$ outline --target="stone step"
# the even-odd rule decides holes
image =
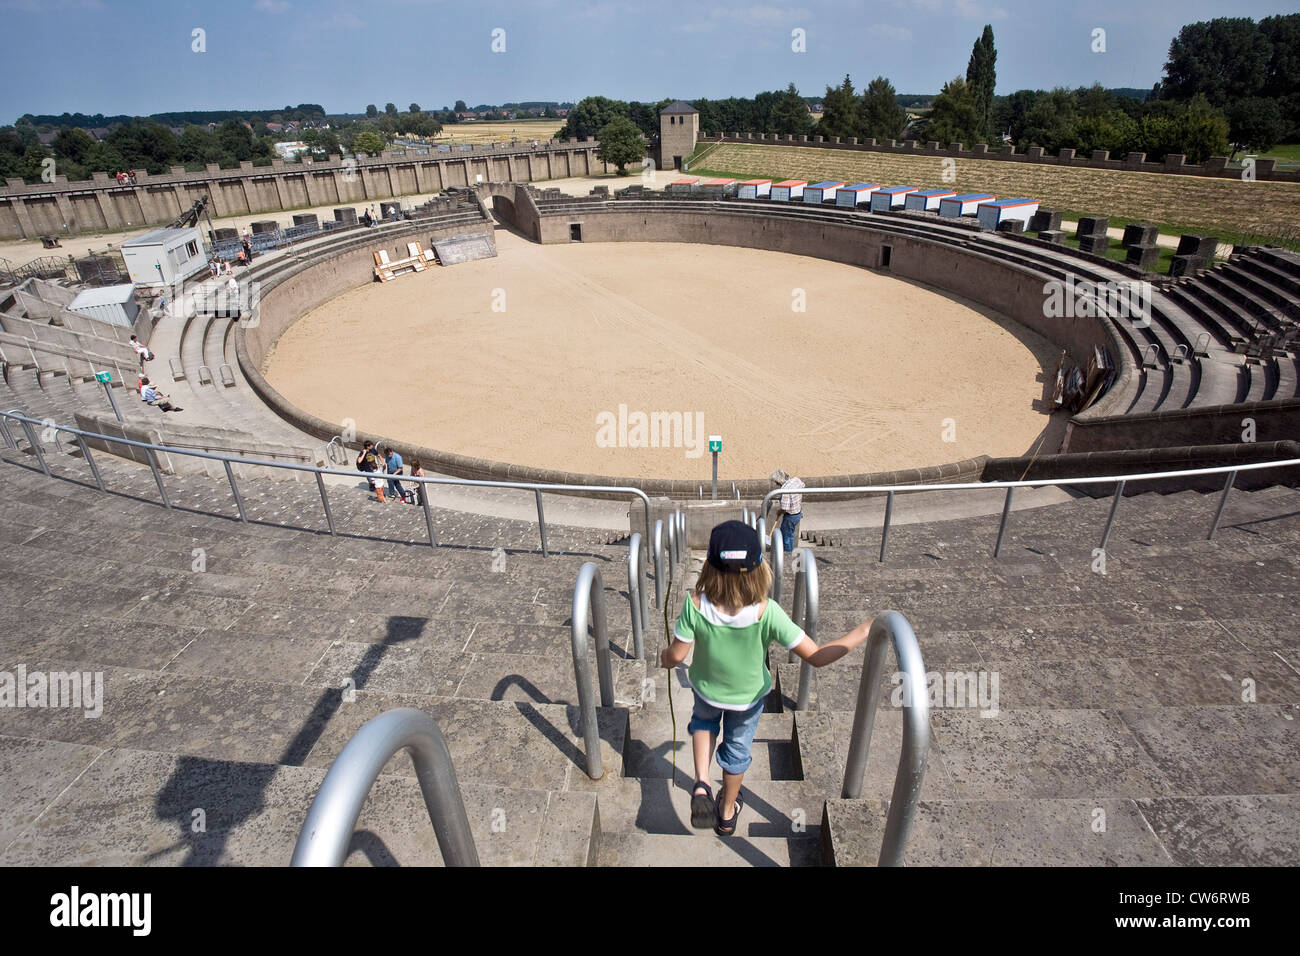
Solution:
[[[25,662],[28,673],[90,670],[103,672],[103,716],[87,720],[82,710],[39,708],[0,708],[0,733],[102,747],[124,747],[214,760],[325,767],[366,720],[395,707],[413,706],[424,710],[439,722],[462,781],[531,789],[593,789],[596,784],[585,777],[578,709],[557,704],[462,699],[439,696],[358,691],[354,694],[338,689],[100,667],[88,668],[75,661],[50,659]],[[628,721],[625,708],[598,708],[604,766],[610,777],[620,776]]]
[[[1287,794],[1232,797],[1180,797],[1137,799],[963,800],[919,802],[903,858],[909,866],[1288,866],[1300,853],[1300,843],[1292,823],[1300,809],[1300,796]],[[886,800],[827,800],[820,832],[825,864],[835,866],[873,866],[878,864],[888,807]],[[1274,836],[1259,840],[1261,831]]]
[[[307,812],[328,770],[325,766],[302,767],[186,756],[124,747],[102,748],[0,735],[0,764],[7,778],[40,781],[7,802],[0,824],[0,866],[130,866],[159,865],[288,866]],[[460,787],[480,863],[490,866],[581,866],[594,864],[599,846],[595,793],[485,785],[468,780],[460,765],[456,766]],[[345,865],[438,866],[443,860],[408,755],[398,754],[374,784],[359,817]]]

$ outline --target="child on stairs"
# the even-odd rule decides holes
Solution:
[[[695,778],[691,802],[692,826],[702,829],[712,825],[718,835],[733,835],[743,803],[741,782],[752,761],[750,749],[772,680],[766,665],[768,647],[774,642],[818,668],[836,661],[867,639],[872,621],[868,620],[839,639],[820,646],[806,636],[777,603],[766,599],[772,583],[770,567],[764,562],[758,533],[741,521],[727,521],[712,529],[707,557],[694,590],[684,602],[671,645],[662,651],[660,665],[670,669],[683,662],[693,646],[695,651],[688,675],[694,694],[694,708],[688,731],[692,738]],[[708,780],[715,745],[724,783],[716,806]],[[723,739],[718,745],[720,725]]]

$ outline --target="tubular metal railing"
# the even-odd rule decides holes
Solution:
[[[592,695],[588,646],[588,625],[590,620],[594,629],[601,707],[612,707],[614,702],[611,655],[609,645],[603,588],[603,579],[596,563],[587,561],[580,570],[573,594],[571,621],[571,635],[574,669],[578,692],[581,725],[585,742],[586,773],[593,780],[600,780],[604,775],[597,715]]]
[[[628,555],[628,589],[635,658],[641,661],[644,657],[644,635],[647,619],[647,603],[645,571],[642,555],[642,536],[638,531],[630,536]]]
[[[894,493],[936,491],[957,492],[998,489],[1005,489],[1007,494],[998,531],[998,541],[993,556],[999,557],[1009,518],[1012,492],[1018,488],[1117,484],[1116,494],[1102,539],[1103,550],[1108,538],[1123,488],[1130,483],[1219,474],[1227,476],[1214,520],[1206,537],[1212,540],[1237,475],[1241,472],[1300,466],[1300,459],[1285,459],[1275,461],[1247,463],[1207,468],[1089,477],[941,484],[848,486],[808,488],[800,489],[799,494],[805,496],[887,494],[885,520],[882,530],[881,561],[883,561],[892,519]],[[768,501],[782,493],[777,489],[767,493],[762,501],[765,510]]]
[[[171,509],[171,505],[156,458],[157,453],[180,455],[225,463],[234,499],[242,517],[243,507],[234,473],[230,465],[255,466],[310,473],[315,476],[330,535],[336,535],[336,531],[323,477],[329,474],[357,479],[368,474],[356,471],[214,453],[154,444],[96,433],[66,426],[55,426],[63,432],[109,444],[144,450],[165,508]],[[649,529],[650,500],[644,491],[630,486],[600,486],[553,484],[402,475],[401,482],[409,483],[505,488],[533,491],[535,495],[542,555],[549,556],[545,518],[542,500],[542,491],[560,491],[622,493],[640,498],[645,506],[647,533]],[[22,425],[43,473],[48,477],[51,473],[38,441],[30,426],[47,427],[47,423],[12,411],[0,412],[0,417]],[[438,547],[428,497],[427,492],[421,495],[429,546]],[[88,464],[95,468],[84,440],[80,446]]]
[[[437,723],[423,711],[404,707],[375,716],[358,730],[332,764],[309,811],[294,851],[291,866],[342,866],[365,799],[384,766],[401,749],[409,750],[444,862],[448,866],[479,866],[479,861],[449,750]]]
[[[671,558],[660,558],[664,550],[664,542],[663,538],[664,526],[662,519],[657,519],[655,523],[651,546],[651,551],[655,581],[655,607],[659,610],[663,610],[663,585],[665,581],[665,567],[670,564]]]
[[[881,679],[886,650],[892,644],[903,683],[903,732],[901,753],[888,813],[879,860],[881,866],[902,866],[905,847],[922,787],[929,745],[929,704],[926,675],[918,642],[907,618],[895,611],[887,611],[874,619],[868,635],[842,791],[842,798],[851,799],[860,796],[881,689]]]
[[[800,627],[809,638],[815,642],[819,613],[819,582],[816,558],[811,549],[803,549],[796,555],[795,576],[791,620]],[[812,680],[812,667],[807,660],[801,662],[795,710],[806,711],[809,704]],[[793,662],[796,656],[791,651],[787,660]]]
[[[766,549],[770,549],[773,581],[771,594],[771,598],[780,605],[783,593],[784,557],[783,541],[780,536],[779,529],[774,528],[769,538],[759,538]]]

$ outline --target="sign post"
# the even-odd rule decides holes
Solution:
[[[722,447],[722,440],[720,435],[713,435],[709,437],[709,450],[712,455],[712,500],[716,501],[718,497],[717,483],[718,481],[718,456]]]
[[[95,373],[96,380],[104,386],[108,399],[118,422],[125,422],[112,390],[111,381],[111,372],[105,371]]]

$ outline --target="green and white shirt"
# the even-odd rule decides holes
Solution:
[[[710,603],[706,595],[700,594],[700,607],[696,607],[689,594],[686,598],[675,628],[675,638],[695,645],[693,659],[687,674],[691,684],[705,702],[720,709],[739,711],[747,710],[767,695],[771,688],[771,676],[766,666],[768,645],[775,642],[787,649],[793,648],[805,634],[775,601],[768,600],[763,615],[759,616],[760,605],[749,605],[733,615],[723,611]]]

